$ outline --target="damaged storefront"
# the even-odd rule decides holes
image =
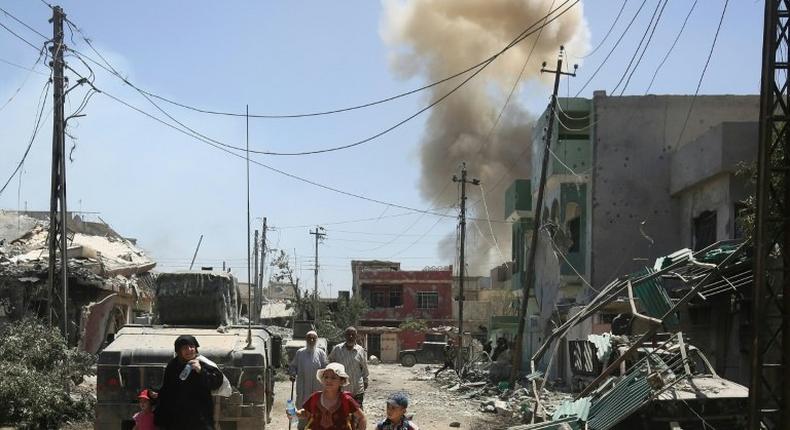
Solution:
[[[66,305],[69,343],[91,353],[99,351],[120,327],[150,313],[153,299],[153,276],[151,272],[156,264],[128,239],[124,238],[104,222],[88,221],[69,213],[68,222],[68,299]],[[34,213],[0,212],[0,321],[16,320],[29,316],[36,316],[46,320],[48,313],[48,273],[49,257],[47,249],[48,223],[46,214]]]

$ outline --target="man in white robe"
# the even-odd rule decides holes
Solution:
[[[299,349],[296,353],[293,360],[290,364],[289,369],[290,381],[296,381],[296,395],[295,404],[297,409],[302,408],[305,401],[309,398],[312,393],[323,390],[323,385],[317,380],[316,375],[317,370],[326,367],[328,360],[326,352],[316,346],[317,344],[318,336],[315,331],[309,331],[306,335],[306,347]],[[306,420],[300,419],[298,429],[303,430],[306,424]]]

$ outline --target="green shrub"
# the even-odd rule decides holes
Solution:
[[[15,426],[20,429],[55,429],[70,421],[83,420],[92,416],[95,401],[89,393],[78,393],[74,388],[85,376],[93,373],[94,356],[83,351],[68,348],[57,329],[49,329],[37,320],[27,319],[0,328],[0,402],[0,423]]]

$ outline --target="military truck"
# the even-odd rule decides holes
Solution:
[[[136,396],[141,389],[148,388],[156,390],[161,386],[166,365],[175,356],[174,341],[179,335],[188,334],[195,336],[200,344],[199,352],[216,363],[230,382],[234,392],[230,397],[214,397],[215,427],[220,430],[241,430],[264,429],[269,421],[273,401],[274,369],[280,365],[281,338],[271,334],[264,326],[240,324],[238,283],[230,273],[195,271],[159,274],[156,280],[155,313],[153,325],[127,325],[118,332],[112,342],[99,354],[97,368],[97,399],[94,429],[99,430],[127,430],[133,427],[132,415],[138,410]]]

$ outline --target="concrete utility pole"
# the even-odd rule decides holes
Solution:
[[[465,161],[462,165],[461,177],[459,178],[453,175],[452,181],[461,183],[460,209],[459,220],[460,239],[459,270],[459,294],[457,298],[458,302],[458,328],[459,332],[458,343],[457,370],[459,371],[463,360],[461,352],[463,347],[463,307],[465,298],[464,293],[465,269],[465,240],[466,218],[466,184],[479,185],[480,181],[477,179],[467,179],[467,173]]]
[[[63,24],[65,15],[61,7],[55,5],[52,9],[53,38],[50,50],[53,59],[50,64],[53,70],[53,124],[49,234],[48,238],[49,252],[48,297],[49,310],[48,315],[48,323],[52,328],[54,316],[61,312],[62,332],[68,344],[68,317],[67,310],[68,292],[67,219],[65,145],[64,92],[66,80],[64,73],[64,52],[66,48],[63,42]],[[61,290],[59,294],[56,285],[56,263],[58,252],[61,260],[61,265],[59,273]],[[61,304],[61,310],[56,310],[57,304]]]
[[[256,309],[259,314],[262,305],[265,275],[264,277],[265,268],[267,233],[267,218],[263,217],[261,246],[260,255],[260,268],[258,272],[258,279],[257,286],[258,290],[256,296]]]
[[[325,229],[320,226],[316,226],[316,228],[314,231],[310,231],[310,234],[315,236],[315,250],[314,283],[314,323],[317,325],[319,321],[319,311],[318,288],[319,259],[318,254],[318,249],[319,241],[326,237]]]
[[[545,61],[540,72],[555,73],[555,78],[553,90],[548,111],[549,115],[545,137],[545,145],[542,162],[540,179],[537,198],[534,205],[532,235],[528,252],[526,272],[525,281],[522,286],[523,294],[519,315],[519,325],[514,347],[515,351],[512,351],[513,363],[512,367],[511,382],[515,382],[521,371],[521,367],[526,314],[528,309],[529,295],[535,280],[535,259],[542,214],[543,202],[554,122],[556,113],[557,99],[560,75],[575,76],[576,64],[573,73],[562,72],[562,67],[564,52],[564,47],[561,45],[557,63],[556,70],[547,70]]]
[[[259,268],[258,264],[259,260],[258,248],[259,232],[256,228],[254,232],[253,247],[254,258],[253,269],[253,277],[251,281],[253,284],[253,295],[248,298],[248,313],[251,319],[254,314],[257,320],[259,313],[256,316],[255,312],[257,308],[258,294],[258,272]]]

